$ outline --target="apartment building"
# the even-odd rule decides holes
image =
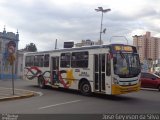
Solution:
[[[138,35],[133,36],[133,45],[136,46],[139,53],[140,58],[141,62],[145,62],[143,61],[146,60],[150,59],[154,61],[159,59],[160,57],[160,38],[154,37],[152,37],[150,32],[146,32],[146,34],[138,36]]]

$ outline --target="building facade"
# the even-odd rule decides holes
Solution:
[[[17,74],[16,72],[17,78],[18,78],[22,79],[23,77],[23,73],[24,63],[23,65],[24,57],[24,53],[26,53],[26,51],[20,50],[18,50],[17,53]]]
[[[159,59],[160,57],[160,38],[154,37],[152,37],[150,32],[146,32],[146,33],[147,34],[143,35],[138,36],[138,35],[133,36],[133,45],[136,46],[139,53],[140,58],[141,62],[144,62],[146,60],[150,60],[154,61]]]
[[[14,43],[14,47],[15,47],[14,51],[15,53],[15,57],[18,57],[16,56],[18,48],[19,37],[18,30],[16,34],[12,32],[6,32],[5,27],[3,31],[4,32],[0,32],[0,79],[11,79],[12,77],[12,68],[8,61],[9,51],[8,53],[9,49],[9,43]],[[14,72],[13,76],[16,77],[17,71],[17,67],[16,67],[18,63],[17,60],[18,59],[16,59],[13,66],[14,66]]]

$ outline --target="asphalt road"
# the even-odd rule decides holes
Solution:
[[[159,113],[160,111],[160,93],[156,90],[143,90],[139,91],[139,92],[116,96],[104,95],[100,95],[94,94],[92,97],[82,96],[79,92],[75,91],[60,89],[61,90],[53,89],[54,88],[41,89],[37,87],[36,82],[33,82],[21,80],[16,80],[15,83],[15,88],[24,89],[34,91],[40,93],[40,94],[34,97],[24,99],[7,101],[0,102],[0,113],[29,114],[83,114],[96,114],[117,113],[135,113],[133,114],[140,113]],[[11,87],[11,81],[7,80],[8,81],[0,80],[0,87]]]

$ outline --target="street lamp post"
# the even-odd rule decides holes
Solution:
[[[103,9],[102,7],[98,7],[98,9],[94,9],[98,12],[102,12],[101,21],[100,34],[100,44],[102,44],[101,37],[102,31],[102,27],[103,17],[103,13],[105,13],[111,11],[111,9]]]

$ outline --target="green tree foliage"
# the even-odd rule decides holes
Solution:
[[[25,51],[32,52],[37,52],[37,48],[35,44],[33,43],[29,43],[31,44],[27,44],[25,48]]]

